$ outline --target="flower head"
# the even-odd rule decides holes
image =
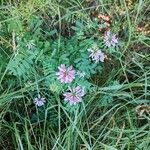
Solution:
[[[75,105],[80,102],[82,101],[82,97],[84,96],[84,90],[79,86],[78,86],[74,88],[69,88],[69,91],[71,92],[66,92],[62,95],[66,98],[64,98],[65,101],[69,101],[70,105]]]
[[[39,107],[44,105],[45,101],[46,103],[45,98],[42,98],[39,94],[38,97],[37,96],[34,100],[35,105],[39,106]]]
[[[100,62],[104,62],[105,57],[106,57],[104,53],[99,49],[88,49],[88,50],[90,53],[89,57],[91,57],[93,61],[97,62],[96,63]]]
[[[59,71],[55,74],[57,75],[59,80],[63,83],[68,83],[72,82],[75,77],[75,71],[72,66],[68,67],[68,68],[63,64],[62,64],[58,67]]]
[[[107,47],[111,47],[111,46],[115,47],[118,42],[118,37],[117,39],[116,35],[112,35],[110,31],[107,31],[104,35],[104,40],[105,44]]]

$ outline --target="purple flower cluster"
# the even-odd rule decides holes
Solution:
[[[58,76],[57,79],[60,80],[61,83],[70,83],[75,79],[75,75],[76,73],[72,66],[66,67],[65,64],[61,64],[58,68],[59,71],[55,74]],[[78,87],[70,88],[69,86],[69,92],[66,92],[62,95],[66,98],[64,98],[65,101],[69,101],[70,105],[74,105],[78,103],[79,102],[81,102],[82,98],[84,95],[84,91],[81,87],[77,86]],[[79,72],[77,72],[77,75],[79,75]],[[84,75],[86,74],[82,74],[82,78]]]
[[[117,46],[115,45],[118,44],[118,37],[117,39],[116,35],[112,35],[110,31],[107,31],[104,35],[104,41],[106,46],[109,47],[113,46],[113,47]]]
[[[90,53],[89,57],[91,57],[93,61],[97,62],[96,63],[100,62],[104,62],[105,57],[106,57],[104,53],[99,49],[90,49],[92,48],[88,49],[88,50]]]
[[[74,88],[70,88],[69,86],[69,91],[71,92],[66,92],[62,95],[66,98],[63,100],[68,101],[69,101],[70,105],[75,105],[80,102],[82,101],[82,97],[84,96],[84,90],[80,87],[78,86]]]
[[[44,105],[45,101],[46,103],[45,98],[42,98],[39,94],[38,97],[37,96],[34,100],[35,105],[39,106],[39,107]]]
[[[58,80],[62,81],[60,82],[63,83],[68,83],[72,82],[75,77],[75,71],[72,66],[68,67],[68,68],[63,64],[61,64],[58,68],[59,70],[60,71],[55,74],[58,76]]]

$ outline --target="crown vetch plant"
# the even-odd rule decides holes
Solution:
[[[16,43],[19,49],[18,54],[12,60],[8,65],[8,69],[9,73],[21,78],[26,79],[25,81],[32,80],[34,78],[31,73],[36,69],[31,66],[38,66],[37,72],[42,67],[44,73],[39,75],[40,79],[44,74],[45,78],[45,86],[49,87],[55,86],[54,90],[50,90],[64,96],[65,101],[69,101],[69,104],[74,105],[81,101],[83,96],[83,86],[85,91],[91,91],[93,84],[88,80],[95,74],[99,72],[103,69],[103,63],[104,63],[108,52],[106,48],[115,47],[118,42],[118,38],[109,31],[105,32],[103,39],[99,40],[96,40],[92,38],[85,38],[84,34],[86,30],[86,25],[85,27],[82,23],[78,23],[78,28],[82,27],[82,34],[77,34],[81,31],[75,28],[76,34],[69,39],[61,37],[59,41],[59,48],[58,45],[58,40],[50,41],[41,40],[38,36],[29,34],[24,34],[24,36],[18,37]],[[34,103],[38,106],[41,106],[45,104],[45,98],[38,97],[34,99]],[[69,85],[69,92],[63,92],[66,91]]]

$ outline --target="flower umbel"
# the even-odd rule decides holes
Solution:
[[[39,106],[39,107],[44,105],[45,101],[46,103],[45,98],[42,98],[39,94],[38,97],[37,96],[34,100],[35,105]]]
[[[55,74],[57,75],[59,80],[63,83],[68,83],[72,82],[75,77],[75,71],[72,66],[68,67],[68,68],[63,64],[61,64],[58,68],[59,70],[60,71]]]
[[[111,47],[111,46],[115,47],[118,42],[118,37],[117,39],[116,35],[111,35],[113,34],[109,31],[107,31],[104,35],[104,40],[105,44],[107,47]]]
[[[69,101],[70,105],[75,105],[80,102],[82,101],[82,97],[84,96],[84,90],[79,86],[78,86],[74,88],[70,88],[69,86],[69,91],[71,92],[66,92],[62,95],[66,98],[64,98],[65,101]]]
[[[104,53],[99,49],[91,49],[93,48],[87,50],[90,52],[89,58],[90,56],[94,62],[95,60],[96,63],[100,62],[104,62],[104,60],[106,57]]]

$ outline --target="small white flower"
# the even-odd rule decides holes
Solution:
[[[27,44],[26,46],[28,49],[29,50],[30,50],[34,47],[36,46],[34,42],[34,40],[30,40]]]
[[[77,71],[76,76],[77,74],[80,78],[84,78],[86,74],[84,73],[86,72]]]
[[[35,105],[39,106],[39,107],[44,105],[45,101],[46,103],[45,98],[42,98],[39,94],[38,97],[37,96],[34,100]]]

